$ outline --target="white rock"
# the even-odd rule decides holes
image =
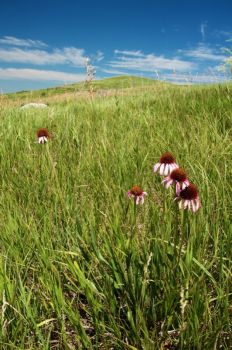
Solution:
[[[26,104],[20,107],[20,109],[25,109],[34,108],[38,108],[42,109],[43,108],[47,108],[48,106],[46,104],[42,103],[29,103],[27,104]]]

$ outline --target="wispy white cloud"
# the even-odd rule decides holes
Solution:
[[[194,69],[196,65],[189,61],[180,59],[175,57],[173,58],[167,58],[163,56],[156,56],[153,54],[144,55],[141,51],[136,51],[131,54],[131,51],[127,51],[126,50],[127,54],[123,51],[116,50],[116,54],[121,54],[116,56],[116,59],[109,62],[108,66],[115,69],[122,69],[138,71],[145,72],[155,72],[157,69],[172,70],[174,69],[180,71],[184,71]]]
[[[222,37],[227,38],[232,38],[232,31],[230,30],[231,31],[225,30],[214,30],[212,34],[214,36],[218,38]]]
[[[26,69],[16,68],[0,68],[0,79],[12,79],[16,80],[18,79],[36,81],[43,81],[66,82],[76,82],[85,80],[86,76],[85,74],[65,73],[67,72],[48,70],[44,70],[30,69],[24,68]]]
[[[0,44],[3,44],[12,46],[16,46],[33,47],[47,47],[47,44],[39,40],[24,39],[20,39],[12,36],[5,36],[2,38],[0,38]]]
[[[4,48],[0,48],[0,61],[5,62],[24,63],[36,65],[63,64],[71,63],[76,66],[84,66],[86,58],[84,54],[84,49],[78,49],[74,47],[68,47],[63,49],[56,49],[50,52],[43,50],[36,50],[38,49],[33,50],[29,49],[13,48],[6,49]]]
[[[161,80],[173,82],[177,84],[185,84],[187,85],[205,83],[218,83],[228,81],[228,77],[224,76],[226,75],[204,74],[165,74],[161,76]]]
[[[114,50],[114,53],[118,55],[118,54],[121,55],[129,56],[140,57],[144,57],[144,54],[139,50],[136,51],[132,50]]]
[[[116,70],[112,69],[102,69],[100,70],[104,73],[116,75],[126,75],[130,74],[124,71],[117,70],[115,69]]]
[[[94,58],[97,62],[99,62],[103,60],[104,59],[104,55],[102,51],[100,50],[98,50]]]
[[[204,41],[206,36],[207,22],[202,22],[200,26],[200,31],[202,36],[202,40]]]
[[[200,60],[217,61],[224,61],[226,58],[226,56],[224,55],[219,51],[215,49],[210,48],[208,45],[201,43],[196,48],[188,50],[179,50],[177,51],[185,56]]]

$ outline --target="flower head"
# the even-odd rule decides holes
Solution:
[[[190,183],[189,184],[189,185],[180,191],[179,195],[175,198],[178,200],[179,200],[179,208],[182,209],[182,208],[185,209],[191,210],[194,212],[196,212],[201,206],[201,204],[197,187],[194,184]]]
[[[50,137],[50,135],[47,129],[46,128],[42,128],[38,130],[37,133],[38,143],[43,144],[47,142],[49,137]]]
[[[140,187],[136,185],[132,187],[127,193],[128,197],[130,198],[134,198],[134,200],[137,206],[139,203],[143,204],[144,202],[144,196],[148,194]]]
[[[182,190],[189,185],[189,180],[188,180],[186,172],[181,168],[176,168],[161,182],[166,186],[164,187],[169,188],[172,184],[176,184],[176,193],[178,196],[181,190]]]
[[[175,168],[178,168],[178,164],[177,166],[174,156],[169,152],[165,152],[160,158],[159,162],[154,165],[154,172],[157,172],[159,168],[160,170],[160,175],[164,175],[166,176],[172,172]]]

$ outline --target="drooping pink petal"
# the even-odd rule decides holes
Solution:
[[[157,171],[159,168],[161,164],[160,163],[156,163],[154,166],[153,171],[156,172],[157,172]]]
[[[189,182],[190,184],[189,180],[185,180],[182,184],[182,189],[187,188],[185,187],[189,186]]]
[[[201,207],[201,203],[199,198],[198,198],[195,200],[196,204],[196,210],[197,210]]]
[[[165,163],[161,164],[160,169],[160,175],[163,175],[164,173],[165,164],[163,164]]]
[[[164,170],[163,175],[167,176],[169,173],[169,167],[171,167],[167,164],[166,163]]]
[[[181,190],[181,186],[179,182],[176,182],[176,195],[179,196]]]
[[[197,204],[195,200],[190,201],[192,202],[192,209],[194,213],[197,211]]]
[[[167,181],[165,185],[166,190],[167,189],[173,184],[173,180],[171,179]]]

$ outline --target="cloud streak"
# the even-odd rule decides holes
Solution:
[[[116,50],[118,49],[114,50],[114,52],[117,56],[118,54],[121,55],[129,56],[140,57],[144,57],[144,54],[139,50],[135,51],[131,50],[132,51],[128,50]]]
[[[190,70],[195,68],[195,64],[191,62],[186,60],[182,60],[178,58],[172,58],[170,59],[163,56],[155,56],[154,54],[150,54],[146,55],[139,51],[123,51],[116,50],[116,59],[111,61],[107,64],[112,68],[117,69],[122,69],[138,71],[145,72],[153,72],[158,69],[165,70],[174,70],[183,71]]]
[[[73,82],[84,81],[87,75],[83,74],[78,74],[68,73],[60,71],[46,70],[33,69],[23,68],[0,68],[0,79],[5,80],[11,79],[14,80],[20,79],[24,80],[39,81],[43,81],[66,82]]]
[[[94,58],[97,62],[99,62],[103,60],[104,59],[104,55],[102,51],[98,50]]]
[[[12,36],[4,36],[4,37],[0,39],[0,44],[8,45],[12,46],[16,46],[33,47],[38,47],[36,48],[43,47],[47,47],[47,44],[39,40],[24,39],[20,39]]]
[[[76,66],[84,66],[86,58],[84,55],[84,49],[79,49],[72,47],[61,49],[56,49],[50,52],[43,50],[30,50],[18,48],[9,48],[11,49],[0,48],[0,61],[5,62],[9,62],[38,65],[65,64],[70,63]]]
[[[197,48],[188,50],[179,50],[178,52],[184,55],[185,56],[190,57],[195,59],[211,61],[224,61],[226,58],[226,56],[219,53],[215,50],[204,44],[200,43]]]
[[[184,84],[188,85],[206,83],[217,83],[224,82],[228,81],[228,78],[222,75],[206,74],[198,74],[194,75],[188,74],[165,74],[161,76],[162,80],[172,82],[178,84]]]
[[[202,22],[204,23],[201,23],[200,27],[200,31],[202,36],[202,39],[204,42],[206,35],[207,22]]]
[[[232,31],[220,30],[214,30],[212,34],[217,38],[223,37],[226,38],[232,38]]]
[[[108,74],[117,75],[127,75],[130,73],[121,70],[120,72],[120,70],[108,69],[101,69],[101,71]]]

